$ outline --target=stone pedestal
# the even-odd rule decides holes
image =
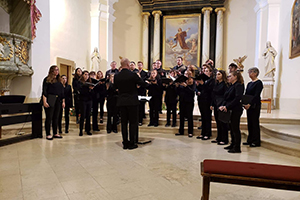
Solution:
[[[274,107],[274,102],[273,95],[274,85],[275,83],[274,78],[270,77],[264,77],[262,80],[264,89],[263,89],[261,97],[263,99],[272,99],[272,110]],[[267,105],[262,104],[262,108],[267,108]]]

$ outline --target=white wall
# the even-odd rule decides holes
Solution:
[[[8,33],[10,32],[9,19],[9,14],[7,13],[6,12],[3,8],[0,7],[0,32],[8,32]]]
[[[56,57],[59,57],[74,61],[75,61],[77,67],[88,69],[90,64],[90,54],[91,56],[90,47],[90,26],[91,22],[90,13],[90,0],[50,0],[50,12],[51,18],[50,22],[51,32],[50,36],[51,40],[50,52],[51,64],[56,64]]]
[[[224,54],[223,69],[228,69],[228,65],[233,62],[233,59],[247,55],[248,57],[243,64],[245,68],[244,69],[243,76],[245,80],[245,83],[249,82],[250,80],[248,76],[247,71],[249,68],[254,66],[255,51],[256,29],[256,15],[253,9],[257,2],[253,0],[228,0],[224,2],[226,10],[224,14]]]
[[[290,38],[291,24],[291,12],[294,0],[282,0],[281,3],[280,26],[280,35],[279,48],[277,49],[279,58],[279,80],[278,87],[277,91],[279,95],[279,106],[280,110],[284,110],[288,112],[300,114],[300,87],[299,89],[300,81],[299,77],[300,75],[300,56],[293,59],[289,59]]]

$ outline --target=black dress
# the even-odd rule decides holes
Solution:
[[[221,105],[224,100],[224,95],[228,88],[228,87],[224,81],[220,82],[217,82],[214,87],[212,93],[212,105],[214,108],[214,115],[217,127],[217,137],[216,139],[218,143],[223,142],[226,144],[228,143],[228,124],[221,122],[218,118],[218,109]]]
[[[248,134],[247,143],[253,146],[260,146],[261,144],[259,118],[260,118],[261,102],[261,98],[260,96],[263,88],[263,84],[261,80],[257,80],[257,81],[248,83],[247,86],[245,95],[249,95],[253,96],[253,98],[250,104],[251,105],[249,109],[247,111]]]
[[[244,87],[241,83],[236,82],[235,83],[231,85],[225,93],[224,96],[224,101],[221,105],[226,106],[227,110],[227,113],[231,111],[231,115],[230,122],[231,120],[230,127],[231,131],[230,132],[232,140],[232,142],[230,146],[230,151],[234,153],[238,153],[241,152],[240,146],[241,144],[240,120],[243,110],[241,101],[244,91]]]

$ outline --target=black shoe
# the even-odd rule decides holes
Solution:
[[[67,134],[70,132],[67,130],[64,132]]]
[[[262,145],[254,144],[256,143],[252,143],[251,142],[250,147],[260,147]]]
[[[97,131],[97,132],[101,130],[97,129],[93,129],[93,131]]]
[[[87,135],[92,135],[92,133],[91,132],[87,132]]]
[[[118,133],[118,130],[113,130],[114,133]]]
[[[58,134],[52,136],[54,137],[52,138],[56,138],[60,139],[64,138],[60,135],[56,135]]]
[[[250,143],[246,142],[244,142],[243,145],[250,145]]]
[[[180,133],[176,133],[175,136],[180,136],[185,134]]]
[[[142,123],[137,124],[140,126],[142,126]]]
[[[204,137],[201,135],[199,136],[197,136],[196,139],[202,139]]]
[[[153,124],[148,124],[148,127],[153,126],[155,125]]]
[[[176,124],[173,124],[172,127],[176,127]]]
[[[138,145],[135,144],[133,145],[128,146],[128,149],[131,150],[138,148]]]
[[[218,145],[227,145],[229,143],[221,142],[223,141],[219,142],[218,141]]]
[[[229,151],[228,149],[228,153],[241,153],[241,150],[230,149]]]
[[[83,136],[83,133],[81,132],[80,131],[79,136]]]
[[[110,134],[111,132],[111,130],[107,130],[107,134]]]
[[[233,148],[233,147],[234,146],[230,145],[226,147],[224,147],[224,149],[229,150]]]
[[[103,123],[103,119],[100,119],[100,123],[102,124]]]
[[[209,140],[211,138],[209,136],[206,136],[202,137],[202,140]]]
[[[170,125],[168,122],[165,126],[165,127],[169,127]]]
[[[157,125],[155,122],[154,127],[158,127],[158,123]]]
[[[188,137],[193,137],[193,134],[188,134]]]
[[[199,130],[203,129],[202,128],[202,126],[198,127]]]
[[[49,140],[53,140],[53,137],[47,137],[46,135],[46,139]]]
[[[211,143],[218,143],[218,141],[216,140],[212,140]]]

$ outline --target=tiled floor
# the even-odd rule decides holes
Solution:
[[[26,200],[45,199],[65,200],[69,199],[88,200],[126,200],[199,200],[201,195],[201,179],[199,168],[199,164],[203,159],[210,158],[282,164],[300,166],[300,159],[278,153],[262,148],[242,148],[243,153],[234,155],[228,153],[221,147],[206,141],[200,141],[195,138],[181,137],[176,137],[170,134],[150,133],[143,133],[139,135],[152,139],[152,143],[142,146],[135,150],[123,150],[121,146],[121,133],[108,135],[102,131],[92,136],[79,137],[77,129],[72,131],[62,139],[50,141],[43,139],[30,140],[0,148],[0,199],[7,200],[22,199]],[[284,191],[213,183],[211,187],[211,200],[229,200],[233,199],[240,200],[264,200],[268,199],[277,200],[300,200],[300,193]]]

